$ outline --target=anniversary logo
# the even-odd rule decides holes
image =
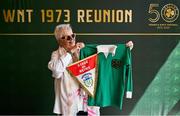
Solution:
[[[162,7],[162,10],[161,8],[159,12],[158,6],[159,7],[161,6],[158,4],[150,4],[148,13],[152,15],[153,17],[154,18],[149,18],[149,21],[152,23],[148,25],[154,27],[156,27],[158,29],[168,29],[175,26],[178,26],[178,24],[174,23],[178,18],[179,16],[179,10],[177,6],[173,4],[167,4]],[[159,20],[163,20],[163,23],[158,23]]]

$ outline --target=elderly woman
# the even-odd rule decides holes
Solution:
[[[87,111],[89,115],[94,116],[92,115],[96,116],[100,115],[99,108],[100,107],[91,106],[87,106],[87,94],[81,89],[80,88],[79,84],[74,80],[68,72],[66,68],[68,65],[76,61],[78,61],[79,53],[80,49],[84,47],[84,43],[78,42],[76,44],[75,36],[69,24],[62,24],[55,27],[55,36],[57,41],[59,45],[58,49],[52,53],[51,58],[51,59],[48,64],[48,68],[52,71],[52,76],[54,77],[55,81],[55,99],[54,110],[53,112],[57,114],[62,114],[66,116],[72,116],[76,115],[77,112],[82,111]],[[130,40],[126,45],[132,49],[133,45],[133,44]]]
[[[75,36],[69,24],[60,24],[62,25],[58,25],[55,29],[55,36],[59,45],[59,48],[55,51],[52,54],[50,62],[48,63],[48,67],[52,72],[52,76],[54,77],[55,81],[55,101],[54,110],[53,112],[57,114],[62,114],[66,116],[72,116],[76,115],[77,112],[82,111],[88,111],[88,113],[92,113],[95,115],[99,115],[99,107],[87,107],[87,95],[81,90],[79,85],[71,76],[66,69],[67,66],[72,63],[78,60],[79,53],[80,49],[84,47],[84,43],[79,43],[81,42],[76,43]]]

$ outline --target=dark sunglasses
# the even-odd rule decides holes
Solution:
[[[75,38],[76,36],[74,33],[73,34],[66,36],[62,36],[61,39],[63,39],[70,40]]]

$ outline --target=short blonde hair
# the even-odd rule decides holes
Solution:
[[[56,40],[57,40],[61,37],[61,33],[59,33],[60,30],[65,29],[66,29],[70,30],[68,29],[72,30],[71,26],[69,25],[71,24],[60,24],[56,26],[54,33]]]

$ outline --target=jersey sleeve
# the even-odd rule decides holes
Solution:
[[[126,60],[125,58],[126,64],[126,98],[132,98],[133,87],[132,72],[132,61],[131,52],[129,48],[127,48],[126,53]]]

